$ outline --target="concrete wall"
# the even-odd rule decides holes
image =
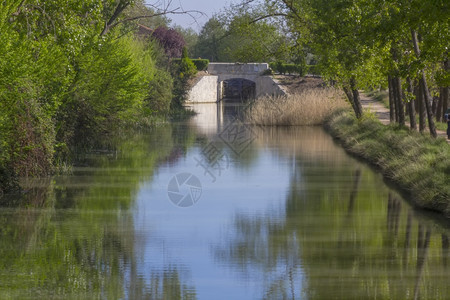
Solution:
[[[218,96],[217,92],[218,90],[217,86],[218,82],[218,76],[203,76],[191,89],[188,93],[187,102],[194,103],[204,103],[217,102]]]
[[[267,95],[282,96],[287,95],[287,92],[279,85],[277,81],[270,76],[259,76],[256,80],[256,97],[259,97]]]

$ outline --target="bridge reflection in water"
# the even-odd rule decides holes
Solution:
[[[189,125],[195,127],[198,133],[210,137],[215,137],[231,122],[238,118],[243,119],[243,115],[246,108],[245,104],[246,102],[239,99],[226,98],[221,101],[216,103],[198,103],[188,106],[196,112],[195,116],[189,120]]]

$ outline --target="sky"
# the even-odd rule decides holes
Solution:
[[[172,0],[171,5],[172,9],[180,7],[185,11],[195,10],[200,11],[206,15],[201,15],[197,14],[195,15],[197,19],[195,20],[188,15],[167,15],[172,21],[171,26],[178,25],[185,28],[191,28],[198,32],[200,31],[202,26],[216,13],[220,12],[221,9],[230,5],[231,0]],[[146,0],[147,3],[167,3],[169,0]]]

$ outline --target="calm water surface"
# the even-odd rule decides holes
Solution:
[[[2,199],[0,211],[0,298],[206,299],[450,299],[450,223],[434,215],[416,211],[371,168],[349,156],[319,127],[290,128],[248,127],[235,117],[241,105],[202,104],[194,107],[199,113],[192,121],[161,126],[148,131],[120,136],[90,153],[79,156],[73,175],[27,182],[28,189],[23,196]]]

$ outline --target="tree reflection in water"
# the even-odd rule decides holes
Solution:
[[[372,186],[376,175],[358,167],[355,171],[351,166],[328,170],[320,179],[314,170],[304,163],[301,167],[302,176],[292,176],[290,192],[286,200],[286,212],[273,215],[273,210],[260,215],[237,213],[232,225],[222,239],[222,243],[213,246],[213,254],[217,261],[227,266],[242,277],[261,281],[264,290],[258,298],[273,299],[365,299],[369,298],[388,299],[446,299],[450,293],[447,263],[449,252],[448,227],[439,225],[420,213],[412,211],[408,204],[387,188],[378,190]],[[322,181],[327,183],[327,189],[322,188]]]
[[[134,253],[139,238],[135,236],[133,216],[129,209],[142,182],[152,176],[157,165],[175,160],[172,149],[185,149],[195,141],[195,136],[187,132],[181,135],[176,126],[162,126],[145,133],[117,137],[116,141],[101,146],[103,150],[80,154],[73,175],[33,181],[23,183],[27,188],[24,194],[2,199],[0,214],[0,298],[50,298],[117,299],[121,298],[142,299],[196,299],[195,289],[189,284],[189,274],[177,265],[166,266],[161,270],[148,270],[144,275],[138,270],[137,262],[143,260]]]

